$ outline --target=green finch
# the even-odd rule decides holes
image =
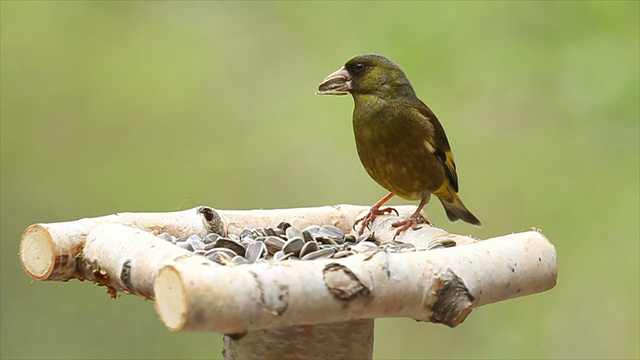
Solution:
[[[470,224],[481,225],[480,221],[467,209],[458,196],[458,179],[453,155],[443,128],[434,113],[419,99],[403,71],[386,57],[374,54],[358,55],[348,61],[343,67],[327,76],[319,86],[317,93],[321,95],[345,95],[350,93],[354,99],[353,126],[358,155],[368,174],[390,193],[372,206],[368,214],[355,222],[354,227],[361,222],[360,235],[377,215],[396,211],[391,208],[380,208],[383,204],[396,195],[408,200],[421,200],[416,210],[409,218],[393,223],[397,236],[409,228],[418,229],[421,223],[431,224],[420,212],[433,194],[441,201],[451,222],[460,219]]]

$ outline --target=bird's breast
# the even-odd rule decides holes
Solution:
[[[421,127],[405,117],[386,111],[379,111],[375,113],[359,113],[355,110],[353,124],[357,150],[360,159],[367,172],[375,181],[388,190],[405,199],[419,199],[438,188],[444,181],[444,171],[437,158],[425,143],[428,135]]]

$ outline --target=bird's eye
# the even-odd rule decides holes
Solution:
[[[353,71],[356,73],[362,73],[364,71],[365,67],[366,66],[362,63],[355,63],[353,67]]]

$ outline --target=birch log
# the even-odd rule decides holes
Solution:
[[[244,333],[259,330],[304,325],[313,325],[383,317],[409,317],[417,320],[441,323],[454,327],[462,322],[474,307],[547,290],[556,284],[556,250],[541,233],[532,231],[508,235],[466,245],[427,251],[403,253],[389,253],[382,251],[353,255],[347,258],[306,261],[287,261],[235,266],[203,266],[192,262],[177,260],[164,267],[160,272],[155,282],[156,308],[165,324],[172,330],[206,330],[229,334]]]
[[[99,223],[116,223],[150,232],[154,234],[167,232],[177,237],[184,237],[194,234],[201,236],[214,232],[223,235],[230,233],[238,233],[244,228],[253,228],[270,226],[274,227],[283,220],[302,228],[312,224],[330,224],[338,227],[345,231],[350,231],[353,223],[360,213],[369,210],[367,206],[345,205],[338,205],[310,208],[259,210],[219,210],[204,206],[176,212],[154,213],[120,213],[94,218],[88,218],[67,222],[34,224],[28,227],[22,235],[19,254],[24,269],[33,279],[65,281],[74,278],[85,278],[78,268],[77,259],[84,246],[87,235]],[[397,206],[401,215],[405,216],[411,213],[415,207],[409,206]]]
[[[106,286],[111,297],[115,298],[118,291],[138,295],[150,299],[154,299],[153,286],[158,270],[171,261],[181,257],[194,257],[193,253],[161,239],[145,231],[115,223],[100,223],[89,232],[86,239],[84,248],[78,260],[78,275],[84,279],[92,281],[102,286]]]

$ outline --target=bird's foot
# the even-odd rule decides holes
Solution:
[[[416,231],[422,227],[418,224],[426,224],[432,226],[432,224],[421,214],[412,214],[409,218],[392,223],[392,226],[398,228],[394,236],[394,239],[407,229],[411,228]]]
[[[363,235],[364,229],[369,227],[369,226],[374,220],[378,215],[389,214],[394,211],[398,217],[399,215],[398,211],[394,208],[391,207],[381,208],[374,206],[370,210],[366,215],[359,219],[354,222],[353,229],[355,229],[357,224],[362,223],[360,230],[358,231],[358,235]]]

